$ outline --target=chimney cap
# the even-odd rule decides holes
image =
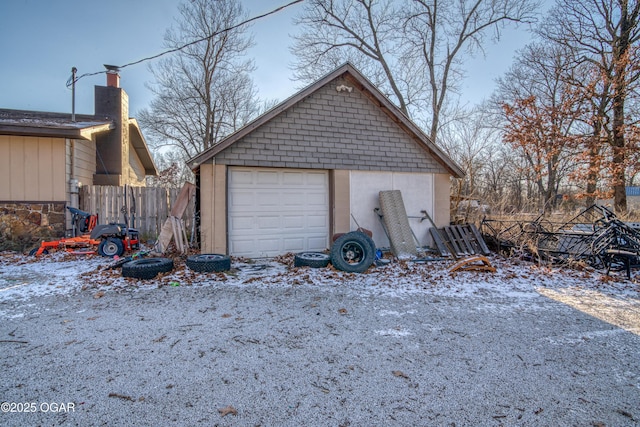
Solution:
[[[106,68],[108,72],[116,72],[116,73],[120,71],[120,67],[115,65],[111,65],[103,64],[105,68]]]

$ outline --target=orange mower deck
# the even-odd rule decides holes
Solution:
[[[63,250],[71,253],[82,254],[95,254],[96,252],[95,247],[100,244],[100,240],[91,239],[89,235],[83,235],[83,236],[64,238],[52,241],[42,241],[40,247],[32,255],[38,256],[50,250]],[[90,251],[78,251],[78,249],[85,249],[87,248],[94,248]]]

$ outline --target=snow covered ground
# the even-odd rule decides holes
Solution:
[[[396,261],[384,266],[373,267],[363,274],[346,273],[332,268],[314,269],[292,267],[292,256],[285,256],[274,259],[256,260],[233,259],[231,271],[224,273],[196,273],[188,269],[181,258],[174,258],[175,269],[152,280],[123,279],[118,269],[105,269],[111,260],[96,256],[83,256],[55,253],[36,258],[19,254],[5,253],[0,256],[0,302],[11,300],[28,300],[35,297],[91,291],[98,298],[109,292],[126,292],[170,286],[195,287],[219,286],[230,287],[242,287],[251,286],[260,288],[317,287],[327,290],[347,291],[359,295],[409,296],[415,294],[462,297],[474,295],[493,295],[497,297],[517,298],[525,305],[528,299],[542,295],[562,302],[640,334],[640,285],[636,272],[629,281],[622,272],[614,272],[609,276],[591,269],[576,270],[565,267],[538,266],[530,262],[493,256],[490,263],[498,269],[496,273],[464,271],[453,274],[447,271],[454,261],[404,262]],[[20,316],[17,312],[4,313],[0,306],[0,316]]]
[[[637,281],[590,271],[540,267],[524,261],[490,257],[498,272],[447,272],[453,261],[421,263],[395,262],[356,275],[331,269],[291,268],[292,256],[253,261],[234,259],[229,273],[193,273],[176,257],[174,271],[147,281],[122,278],[118,270],[104,270],[109,260],[98,257],[76,258],[59,252],[38,259],[12,254],[0,254],[0,363],[5,381],[0,382],[0,402],[33,402],[38,412],[0,413],[1,425],[315,425],[497,425],[540,426],[573,425],[636,425],[640,417],[640,288]],[[50,402],[64,403],[74,411],[45,412]]]

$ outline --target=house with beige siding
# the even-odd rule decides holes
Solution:
[[[422,217],[421,211],[425,209],[440,227],[450,222],[450,177],[463,177],[463,171],[418,127],[353,66],[345,64],[275,107],[211,148],[188,161],[197,179],[196,201],[200,216],[200,239],[202,253],[223,253],[254,258],[272,256],[288,252],[324,250],[330,246],[332,235],[353,230],[360,226],[373,231],[373,238],[379,248],[390,245],[374,209],[379,206],[379,192],[385,190],[401,190],[408,216]],[[428,222],[412,218],[410,223],[421,244],[429,244]]]
[[[119,86],[119,75],[111,71],[107,76],[107,86],[95,86],[95,115],[89,115],[0,109],[0,249],[17,249],[16,245],[27,245],[32,241],[50,237],[63,237],[70,221],[65,206],[78,207],[78,188],[83,185],[144,186],[146,175],[157,175],[157,171],[142,133],[136,120],[129,117],[127,93]]]

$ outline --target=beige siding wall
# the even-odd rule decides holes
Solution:
[[[226,190],[226,165],[216,165],[208,163],[200,166],[200,189],[201,231],[201,249],[202,253],[219,253],[223,254],[227,253]]]
[[[133,186],[146,186],[145,177],[145,170],[143,165],[132,146],[129,151],[129,158],[128,167],[125,168],[126,174],[124,179],[124,183]]]
[[[332,215],[331,232],[332,234],[349,232],[351,219],[350,214],[350,171],[346,170],[333,170],[331,173],[331,201]]]
[[[43,138],[0,135],[0,201],[64,201],[66,197],[65,139],[55,138]]]
[[[75,150],[74,153],[74,166],[73,177],[79,181],[83,185],[93,185],[93,176],[96,170],[96,162],[95,141],[75,140],[73,144]]]

